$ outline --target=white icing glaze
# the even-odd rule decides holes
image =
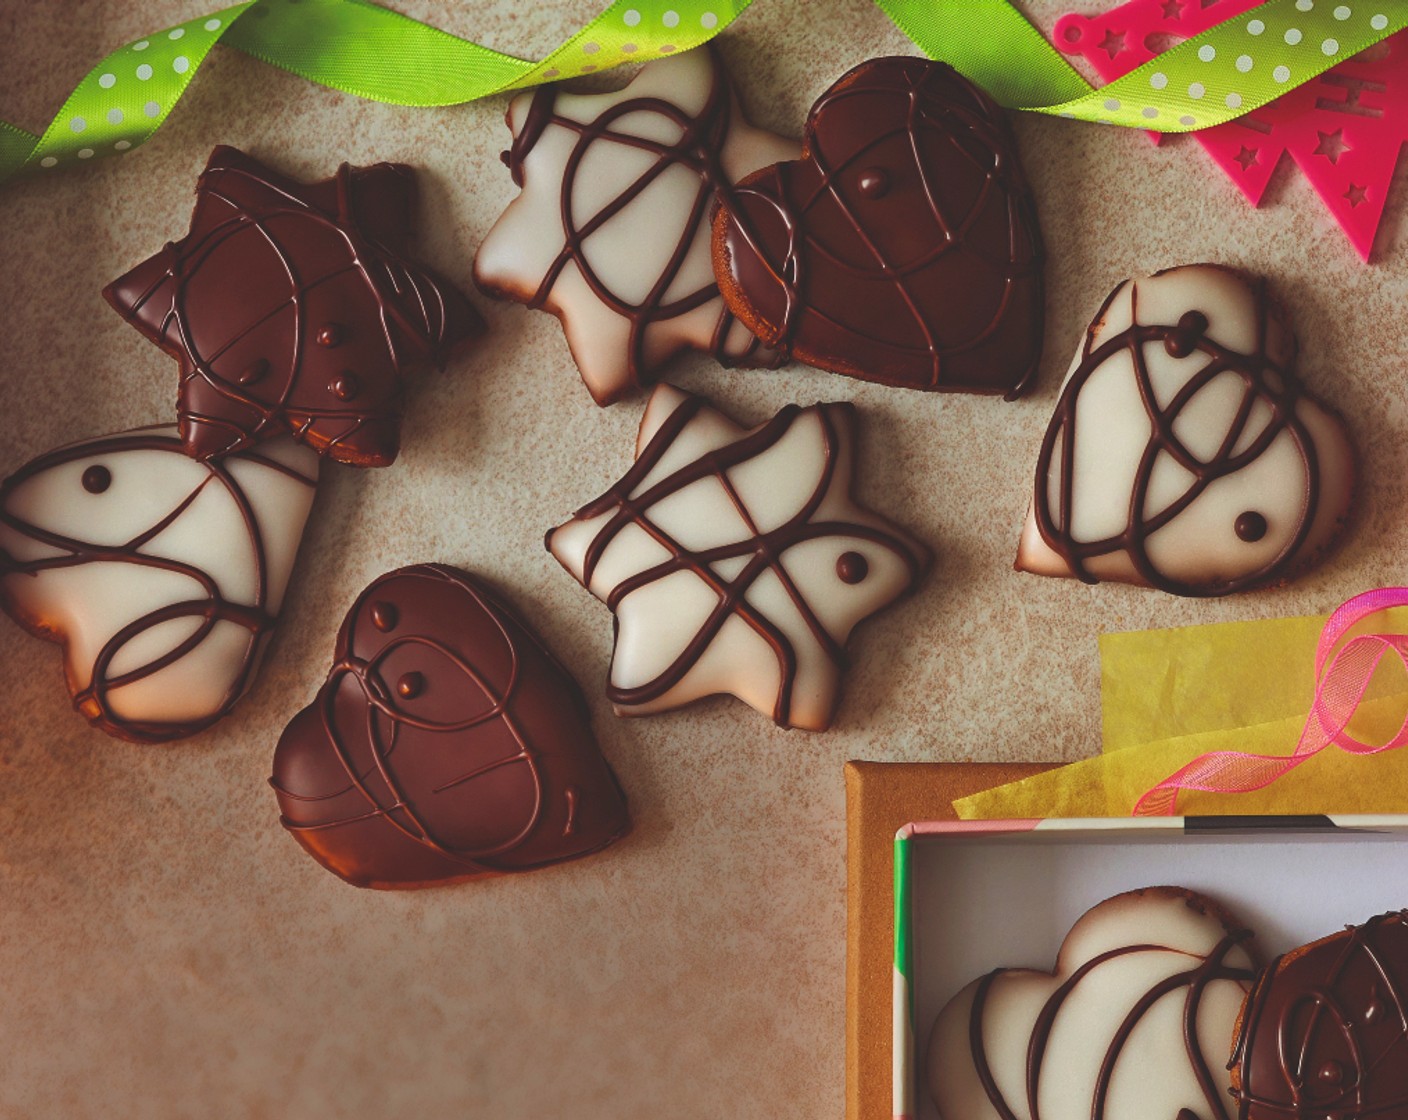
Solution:
[[[708,219],[714,206],[709,185],[691,165],[673,161],[618,212],[583,240],[586,264],[617,298],[639,306],[664,274],[692,219],[696,228],[683,260],[662,296],[666,304],[715,286]],[[542,306],[560,317],[581,376],[598,403],[610,403],[683,348],[711,351],[716,330],[726,325],[723,353],[732,360],[744,358],[757,340],[728,314],[717,292],[699,306],[644,327],[643,361],[632,377],[632,320],[601,300],[590,287],[575,260],[567,261]],[[475,262],[475,281],[489,291],[524,301],[533,299],[568,239],[562,216],[562,195],[579,132],[561,123],[550,123],[522,160],[523,188],[481,244]],[[552,112],[567,120],[589,124],[625,101],[654,97],[694,119],[704,108],[716,83],[724,84],[730,118],[720,155],[723,171],[734,181],[765,165],[799,157],[799,145],[749,125],[743,117],[720,64],[711,50],[698,50],[648,63],[624,89],[606,94],[556,93]],[[661,159],[657,154],[603,135],[584,144],[570,190],[570,219],[578,230],[649,173]],[[677,145],[685,133],[680,124],[659,112],[636,110],[609,121],[614,135],[643,137],[665,145]],[[535,94],[526,93],[512,101],[507,119],[516,140],[523,131]],[[773,358],[766,350],[752,359],[760,364]]]
[[[252,680],[254,667],[282,601],[317,484],[318,455],[285,436],[248,451],[204,464],[184,455],[175,425],[163,425],[83,441],[51,452],[18,471],[0,490],[0,595],[6,610],[30,630],[64,643],[66,679],[81,711],[113,733],[140,739],[170,738],[181,725],[204,725],[221,715]],[[94,492],[83,483],[88,469],[105,470],[105,487]],[[189,638],[197,643],[162,667],[156,664]],[[152,615],[190,603],[191,610],[163,620]],[[108,659],[95,696],[95,668],[106,649]],[[208,624],[207,608],[232,608]],[[169,735],[146,725],[171,725]]]
[[[998,972],[987,989],[979,1021],[983,1056],[1000,1097],[1017,1120],[1033,1120],[1028,1090],[1034,1035],[1044,1008],[1054,1012],[1036,1080],[1039,1120],[1090,1120],[1101,1070],[1121,1029],[1141,1001],[1167,981],[1168,990],[1135,1020],[1110,1070],[1103,1120],[1175,1120],[1185,1108],[1202,1120],[1226,1120],[1230,1080],[1225,1068],[1235,1025],[1255,965],[1243,941],[1227,945],[1228,930],[1216,913],[1173,890],[1155,888],[1114,897],[1090,910],[1073,927],[1062,945],[1054,974],[1016,968]],[[1002,1115],[982,1082],[971,1038],[973,1011],[982,979],[965,987],[940,1013],[930,1037],[927,1066],[929,1088],[944,1120],[1000,1120]],[[1227,949],[1221,963],[1247,977],[1211,979],[1198,995],[1195,1037],[1219,1112],[1213,1109],[1184,1035],[1192,990],[1186,977],[1220,949]]]
[[[1141,518],[1146,522],[1178,503],[1194,486],[1194,474],[1165,449],[1155,447],[1153,424],[1141,394],[1131,347],[1118,348],[1097,365],[1080,386],[1071,382],[1093,351],[1135,325],[1174,327],[1188,312],[1200,312],[1208,320],[1204,338],[1253,368],[1258,365],[1258,331],[1264,329],[1264,356],[1273,367],[1293,372],[1295,340],[1276,306],[1259,304],[1257,289],[1241,274],[1215,266],[1195,264],[1123,283],[1111,296],[1074,359],[1062,393],[1062,403],[1074,395],[1074,446],[1071,511],[1061,509],[1064,441],[1070,436],[1058,406],[1050,468],[1038,481],[1057,529],[1066,531],[1077,545],[1111,542],[1084,564],[1095,578],[1148,584],[1129,549],[1117,540],[1131,525],[1132,496],[1142,457],[1154,452]],[[1354,482],[1354,453],[1342,420],[1302,393],[1293,407],[1318,460],[1319,480],[1313,521],[1299,547],[1293,547],[1311,491],[1309,464],[1292,431],[1283,427],[1258,456],[1212,482],[1182,510],[1146,537],[1145,554],[1161,578],[1200,593],[1217,593],[1272,567],[1268,580],[1291,574],[1311,562],[1334,541],[1348,513]],[[1171,433],[1200,464],[1213,464],[1231,432],[1247,394],[1244,377],[1230,370],[1214,375],[1172,415]],[[1167,411],[1180,391],[1217,359],[1196,347],[1185,358],[1171,355],[1161,339],[1137,343],[1157,408]],[[1017,569],[1056,577],[1076,575],[1059,548],[1043,536],[1034,507],[1028,514],[1017,557]],[[1264,391],[1255,391],[1245,423],[1229,449],[1232,456],[1245,454],[1273,421],[1272,402]],[[1244,511],[1264,516],[1267,530],[1259,540],[1242,540],[1234,526]],[[1269,369],[1266,384],[1278,392],[1284,381]]]
[[[663,384],[654,391],[643,419],[637,449],[639,477],[629,476],[629,491],[613,490],[550,534],[549,548],[563,566],[604,601],[644,572],[654,575],[621,596],[616,608],[619,630],[609,679],[613,690],[642,690],[650,694],[615,700],[619,713],[634,714],[667,710],[716,693],[732,694],[786,726],[823,730],[830,724],[839,695],[839,652],[854,626],[908,590],[929,559],[926,549],[888,521],[858,505],[849,494],[855,465],[854,411],[847,405],[823,404],[786,412],[770,423],[748,431],[680,390]],[[735,608],[702,649],[691,649],[746,567],[760,555],[774,556],[741,590],[752,620]],[[848,552],[862,556],[869,571],[857,583],[841,579],[837,559]],[[717,455],[716,467],[691,480],[682,476],[709,455]],[[663,686],[672,666],[683,657],[689,662],[678,680]],[[719,582],[712,586],[689,566],[706,563]],[[621,497],[640,502],[650,491],[635,516],[623,515]],[[728,556],[701,557],[712,549],[728,550]],[[783,650],[796,659],[789,676]],[[586,570],[593,549],[599,551],[593,570]],[[765,431],[755,446],[740,444]]]

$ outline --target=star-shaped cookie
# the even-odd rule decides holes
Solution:
[[[285,431],[335,461],[361,466],[389,466],[399,451],[404,385],[410,374],[445,361],[456,347],[483,332],[483,322],[459,290],[407,258],[416,197],[415,173],[406,165],[342,166],[331,179],[307,185],[283,176],[234,148],[216,147],[200,179],[190,232],[106,287],[104,296],[126,319],[180,363],[179,417],[181,438],[188,453],[201,460],[227,454]]]
[[[855,502],[851,492],[856,463],[857,413],[849,402],[785,407],[771,421],[747,430],[696,397],[663,384],[653,392],[639,433],[635,463],[622,480],[547,536],[547,546],[562,565],[616,613],[617,635],[607,692],[619,714],[645,714],[675,708],[709,695],[731,693],[785,727],[826,730],[837,709],[845,643],[855,625],[911,589],[930,563],[930,551],[897,526]]]
[[[734,319],[720,298],[711,258],[710,227],[718,188],[772,163],[798,157],[799,145],[747,124],[719,58],[710,48],[648,63],[625,89],[605,94],[572,94],[550,85],[513,100],[506,117],[514,139],[504,159],[521,190],[482,243],[475,260],[475,281],[488,294],[550,311],[560,318],[581,376],[598,404],[606,405],[650,381],[674,354],[690,348],[710,353],[725,365],[777,365],[783,360]]]

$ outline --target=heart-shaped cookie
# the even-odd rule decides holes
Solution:
[[[585,702],[573,679],[536,636],[495,593],[470,574],[443,565],[418,565],[382,575],[364,591],[350,610],[338,636],[331,673],[314,701],[290,721],[275,751],[272,780],[285,826],[316,861],[353,885],[391,890],[534,869],[597,851],[626,833],[630,826],[624,794],[593,739]]]
[[[1384,914],[1296,949],[1277,959],[1262,972],[1243,1009],[1231,1065],[1231,1077],[1240,1120],[1394,1120],[1408,1115],[1408,909]]]
[[[163,425],[78,442],[38,457],[0,484],[0,605],[27,630],[64,645],[66,678],[75,705],[94,725],[113,735],[134,741],[159,742],[191,736],[226,715],[249,687],[280,607],[315,493],[318,457],[286,436],[215,462],[200,463],[184,453],[175,425]]]
[[[282,175],[234,148],[216,147],[198,183],[190,232],[109,285],[102,294],[136,329],[180,362],[179,412],[181,433],[189,454],[202,459],[235,451],[285,431],[335,461],[361,466],[388,466],[398,454],[406,382],[416,371],[443,363],[454,350],[483,331],[483,322],[458,290],[409,258],[416,196],[415,172],[405,165],[342,166],[333,178],[307,185]]]
[[[1294,376],[1296,341],[1279,306],[1269,298],[1264,281],[1220,266],[1193,264],[1124,282],[1105,300],[1075,357],[1040,450],[1033,504],[1021,539],[1016,568],[1040,574],[1137,583],[1188,596],[1221,595],[1290,578],[1313,563],[1333,544],[1346,522],[1354,490],[1355,456],[1343,421],[1304,391]]]
[[[1066,937],[1053,972],[1000,968],[965,987],[940,1013],[929,1042],[928,1071],[930,1090],[945,1120],[1229,1120],[1226,1062],[1239,1009],[1254,977],[1254,963],[1246,944],[1252,935],[1207,900],[1175,888],[1147,888],[1111,898],[1082,915]]]
[[[722,193],[725,202],[715,219],[713,253],[720,289],[731,311],[764,342],[812,365],[869,381],[925,390],[1001,393],[1011,400],[1028,388],[1037,368],[1043,333],[1043,250],[1032,198],[1003,112],[983,92],[945,64],[907,56],[865,62],[840,78],[815,104],[806,123],[802,158],[761,169]]]

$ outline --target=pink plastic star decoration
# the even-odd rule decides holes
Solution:
[[[1401,148],[1408,139],[1408,31],[1402,31],[1294,89],[1263,108],[1225,124],[1193,134],[1253,205],[1259,205],[1282,154],[1290,154],[1363,259],[1369,259]],[[1096,17],[1068,13],[1056,22],[1052,40],[1061,51],[1083,57],[1101,78],[1109,82],[1144,64],[1161,51],[1252,8],[1258,0],[1205,0],[1201,3],[1175,3],[1170,0],[1129,0]]]

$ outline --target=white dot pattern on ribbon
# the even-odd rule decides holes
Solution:
[[[87,121],[82,117],[73,117],[70,122],[70,128],[75,133],[82,133],[87,128]]]
[[[1287,30],[1284,35],[1284,41],[1289,45],[1293,46],[1299,44],[1302,39],[1302,32],[1297,28],[1292,27]]]
[[[124,119],[124,114],[122,110],[118,108],[114,108],[107,111],[106,118],[109,123],[114,125],[122,123]]]
[[[132,50],[138,52],[145,50],[151,45],[148,40],[142,40],[132,45]]]
[[[1314,0],[1296,0],[1296,7],[1299,11],[1306,12],[1312,11],[1314,7]]]
[[[1180,118],[1180,124],[1187,126],[1192,126],[1196,124],[1196,118],[1190,115],[1185,115]]]
[[[1159,113],[1158,109],[1153,107],[1145,107],[1142,111],[1142,116],[1148,119],[1152,119],[1158,117]]]
[[[1245,73],[1250,72],[1253,68],[1254,62],[1251,56],[1243,54],[1237,58],[1234,65],[1239,72]]]
[[[1348,20],[1353,13],[1349,7],[1341,5],[1335,8],[1333,14],[1335,19],[1342,21]]]
[[[600,45],[595,42],[588,42],[583,45],[584,54],[594,54],[600,51]]]
[[[153,75],[153,69],[150,65],[142,64],[136,68],[136,76],[139,80],[144,81],[149,80]]]
[[[206,21],[203,26],[206,31],[213,32],[217,30],[222,26],[222,21],[219,19],[213,18]]]
[[[1119,110],[1122,104],[1116,99],[1107,99],[1103,102],[1105,110],[1113,112]]]
[[[173,70],[179,74],[184,74],[189,70],[190,62],[186,56],[177,56],[172,63]]]
[[[641,20],[641,14],[638,10],[632,9],[628,9],[623,14],[622,18],[627,27],[634,27],[640,24]]]
[[[115,150],[120,151],[125,151],[131,148],[131,142],[126,140],[119,140],[114,146]]]
[[[1289,68],[1283,65],[1278,65],[1273,71],[1273,77],[1278,83],[1283,83],[1289,80],[1290,76],[1290,72]]]
[[[1382,14],[1375,14],[1370,21],[1370,26],[1375,30],[1384,30],[1388,25],[1388,20],[1386,16]]]
[[[105,73],[99,77],[99,84],[101,88],[110,89],[116,84],[116,76],[111,73]]]
[[[1225,100],[1225,104],[1230,108],[1234,109],[1240,107],[1242,103],[1242,98],[1240,94],[1236,92],[1231,92],[1226,95]]]
[[[1337,40],[1333,38],[1326,38],[1321,45],[1322,52],[1327,56],[1331,56],[1337,53],[1339,49],[1339,45]]]
[[[168,34],[168,38],[173,41],[178,40],[185,35],[185,30],[179,27],[171,30]]]
[[[1248,33],[1254,36],[1260,36],[1265,30],[1265,23],[1259,19],[1253,19],[1247,25],[1246,29]]]
[[[1157,90],[1162,90],[1168,85],[1168,76],[1161,72],[1156,72],[1150,76],[1150,83],[1151,87]]]
[[[671,10],[667,10],[662,16],[662,24],[668,28],[673,28],[679,25],[680,19],[678,12]]]
[[[40,162],[40,166],[46,168],[51,168],[57,165],[58,161],[54,156],[46,156]]]
[[[144,105],[143,110],[146,116],[153,119],[160,115],[161,107],[156,101],[149,101]]]
[[[700,17],[701,26],[707,30],[711,30],[717,26],[718,22],[718,18],[715,13],[706,11]]]
[[[1205,62],[1212,62],[1216,57],[1216,50],[1211,44],[1203,44],[1198,51],[1198,56],[1201,61]]]
[[[95,154],[94,149],[88,148],[82,148],[77,153],[78,158],[86,160],[90,158]]]
[[[1206,92],[1205,87],[1201,82],[1194,82],[1189,85],[1187,92],[1189,97],[1196,100],[1203,98]]]

